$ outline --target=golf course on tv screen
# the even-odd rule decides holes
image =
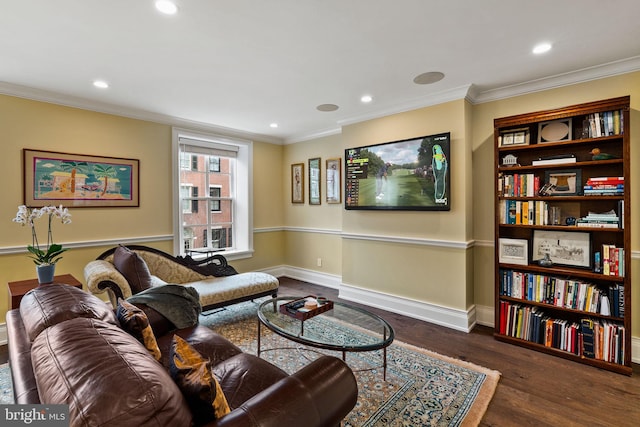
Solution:
[[[449,162],[450,158],[450,132],[354,148],[345,149],[345,209],[350,210],[434,210],[438,211],[450,210]]]

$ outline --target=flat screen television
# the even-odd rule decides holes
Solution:
[[[443,211],[450,210],[450,132],[354,148],[345,149],[345,210],[380,210]]]

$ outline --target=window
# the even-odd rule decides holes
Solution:
[[[252,180],[252,142],[196,133],[180,129],[174,129],[173,141],[174,163],[174,181],[176,200],[174,214],[174,229],[176,237],[173,247],[177,253],[198,257],[198,253],[189,253],[195,249],[207,248],[224,250],[226,256],[232,259],[250,256],[253,249],[252,201],[250,184]]]
[[[220,159],[221,158],[212,156],[213,157],[209,157],[209,171],[212,172],[220,172]]]
[[[220,199],[221,195],[221,187],[219,186],[210,186],[209,189],[211,212],[220,212],[221,210],[221,203]]]

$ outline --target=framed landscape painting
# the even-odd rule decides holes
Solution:
[[[24,204],[29,207],[41,207],[51,205],[62,205],[66,207],[139,207],[139,160],[133,159],[109,157],[23,149],[23,180]]]

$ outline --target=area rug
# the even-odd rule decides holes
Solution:
[[[387,380],[383,380],[382,351],[347,353],[346,361],[355,372],[359,390],[358,403],[342,424],[346,427],[403,426],[475,426],[480,423],[498,384],[501,373],[420,348],[396,340],[387,350]],[[260,301],[243,303],[201,316],[201,322],[229,339],[245,351],[253,354],[257,354],[257,334],[258,322],[256,312]],[[320,355],[318,350],[296,344],[262,327],[261,357],[273,363],[289,373],[293,373]],[[338,334],[350,325],[327,321],[316,334]],[[327,354],[342,357],[341,353],[321,350]],[[315,332],[305,325],[305,335]],[[352,329],[349,334],[366,332]]]
[[[385,382],[381,366],[383,352],[347,353],[346,361],[355,371],[359,392],[357,404],[342,424],[346,427],[405,426],[477,426],[485,413],[500,378],[501,373],[397,341],[387,348],[387,373]],[[245,351],[255,355],[257,351],[257,302],[243,303],[201,316],[200,321],[225,336]],[[298,346],[293,350],[291,342],[262,327],[262,357],[290,373],[295,372],[318,356],[318,350]],[[13,395],[9,365],[4,363],[0,368],[0,404],[13,404]],[[348,328],[348,325],[333,324],[331,330],[325,329],[318,333],[340,333],[339,328]],[[322,351],[340,357],[341,353]],[[314,332],[307,328],[305,334]]]

